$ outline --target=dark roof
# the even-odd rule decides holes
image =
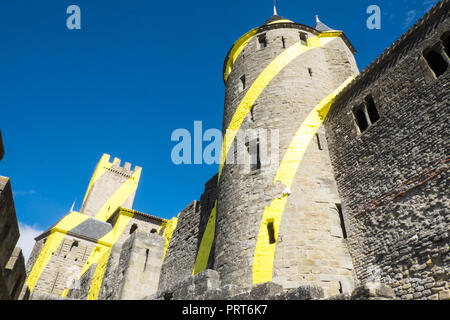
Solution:
[[[285,18],[278,15],[273,15],[272,17],[265,22],[262,26],[264,26],[276,21],[281,20],[289,20]]]
[[[321,32],[333,30],[333,29],[329,27],[320,21],[317,21],[315,27],[315,29]]]
[[[89,218],[67,232],[68,235],[77,236],[91,240],[97,240],[103,237],[107,233],[113,229],[110,223],[104,222],[96,219],[90,216]],[[39,240],[48,235],[51,231],[65,216],[50,227],[44,232],[42,234],[35,238],[35,240]]]

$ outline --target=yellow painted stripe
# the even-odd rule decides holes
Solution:
[[[125,181],[113,195],[109,198],[98,212],[95,217],[97,219],[103,221],[107,221],[112,214],[136,191],[142,170],[140,168],[134,172],[132,176]]]
[[[232,71],[233,66],[235,62],[239,55],[256,33],[258,32],[259,28],[254,28],[256,29],[253,29],[248,32],[243,36],[234,44],[227,57],[226,68],[225,66],[224,75],[223,75],[225,82]]]
[[[98,295],[106,268],[106,266],[110,253],[112,247],[116,242],[132,219],[134,214],[128,210],[120,212],[116,223],[113,229],[100,239],[98,240],[95,248],[91,252],[80,272],[78,278],[79,280],[92,264],[97,263],[96,269],[94,273],[94,277],[89,290],[88,299],[97,299]],[[65,289],[61,294],[62,298],[67,296],[69,289]],[[106,259],[106,263],[104,263],[105,261],[100,259]]]
[[[294,23],[293,21],[286,19],[282,19],[280,20],[274,21],[268,24],[269,25],[275,24],[278,23]]]
[[[67,232],[83,222],[89,218],[88,216],[81,214],[77,212],[72,212],[64,217],[56,226],[52,228],[51,232],[38,256],[28,277],[26,283],[31,293],[33,291],[35,286],[41,275],[51,258],[53,254],[59,246],[66,235]]]
[[[217,202],[216,200],[213,208],[203,235],[197,255],[193,270],[192,275],[194,275],[205,270],[206,269],[215,235],[215,231],[216,211]]]
[[[164,263],[164,261],[168,247],[170,243],[173,233],[176,228],[178,220],[177,216],[173,218],[167,222],[162,236],[165,238],[165,244],[163,252],[163,256],[162,260]]]
[[[338,88],[319,103],[309,114],[302,124],[291,142],[278,170],[273,183],[281,182],[286,186],[291,188],[293,182],[299,166],[307,149],[310,142],[313,138],[325,119],[331,105],[338,94],[355,78],[351,76]],[[268,237],[267,224],[272,221],[275,232],[275,238],[277,237],[282,217],[288,196],[285,195],[280,198],[274,199],[269,207],[265,207],[256,245],[253,263],[253,283],[256,284],[272,281],[274,256],[275,256],[276,243],[270,245]]]
[[[305,46],[298,42],[287,49],[272,61],[257,78],[249,89],[241,102],[237,108],[229,125],[222,144],[221,157],[219,168],[218,180],[220,181],[220,178],[225,161],[229,150],[235,137],[245,118],[259,96],[276,75],[288,65],[289,63],[302,54],[320,45],[320,40],[316,46]]]
[[[84,204],[89,193],[91,189],[95,182],[99,180],[103,174],[107,172],[113,165],[121,161],[120,160],[120,159],[115,158],[113,162],[114,163],[109,163],[110,157],[111,156],[107,154],[103,154],[98,164],[97,165],[93,175],[87,189],[82,205],[85,205]]]
[[[97,267],[96,267],[89,291],[88,293],[87,300],[97,300],[101,287],[101,286],[106,268],[110,255],[111,251],[110,247],[100,258],[96,263],[97,263]]]
[[[222,143],[221,156],[221,161],[219,166],[218,183],[219,183],[224,164],[228,153],[237,133],[241,126],[245,118],[257,99],[266,87],[278,73],[292,61],[302,54],[314,48],[321,46],[320,40],[312,42],[310,46],[305,46],[298,42],[287,49],[273,60],[258,77],[251,86],[236,110],[226,132]],[[214,238],[216,218],[216,210],[217,200],[210,216],[202,238],[194,266],[193,275],[205,270],[209,257]]]

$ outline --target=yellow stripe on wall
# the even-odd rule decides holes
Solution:
[[[351,76],[337,89],[320,102],[308,115],[302,124],[291,142],[278,170],[273,183],[281,182],[287,187],[291,188],[299,166],[308,147],[310,142],[313,138],[325,119],[331,105],[338,94],[353,80],[354,76]],[[269,207],[265,207],[256,245],[253,263],[253,284],[268,282],[272,280],[274,256],[275,256],[276,242],[270,245],[268,236],[267,225],[270,221],[273,223],[275,234],[275,240],[277,238],[283,212],[287,201],[288,195],[284,195],[280,198],[274,199]]]
[[[298,42],[287,49],[273,60],[263,71],[257,78],[251,86],[236,110],[225,134],[222,144],[220,166],[219,164],[218,183],[219,183],[225,160],[238,131],[247,115],[262,92],[277,74],[286,67],[289,63],[302,54],[321,45],[320,40],[312,42],[310,46],[305,46]],[[214,237],[216,218],[216,210],[217,200],[215,206],[210,215],[204,234],[202,238],[194,266],[193,275],[205,270],[207,265]]]
[[[66,233],[89,218],[88,216],[81,214],[77,212],[72,212],[65,216],[56,226],[52,228],[51,232],[38,256],[26,281],[26,284],[31,292],[33,292],[35,286],[41,275],[51,258],[53,254],[59,246],[66,235]]]
[[[107,221],[110,217],[137,189],[138,184],[142,170],[139,168],[134,172],[132,176],[125,181],[119,188],[108,200],[102,207],[95,216],[96,219],[103,221]]]
[[[82,205],[83,206],[91,189],[95,182],[99,180],[103,175],[105,173],[115,164],[121,161],[120,160],[120,159],[115,158],[113,162],[114,163],[109,163],[110,157],[111,156],[107,154],[103,154],[98,164],[97,165],[93,175],[87,189]]]

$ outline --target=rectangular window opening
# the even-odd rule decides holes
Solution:
[[[281,40],[282,40],[282,48],[286,48],[286,45],[285,40],[286,40],[283,36]]]
[[[262,49],[266,47],[267,45],[267,41],[265,33],[264,35],[262,35],[258,36],[259,49]]]
[[[246,88],[246,79],[244,74],[240,79],[241,83],[241,90],[245,90]]]
[[[305,33],[300,33],[300,41],[303,45],[307,45],[307,43],[308,35]]]
[[[362,134],[367,129],[369,125],[367,121],[367,119],[363,110],[364,106],[363,105],[354,110],[354,114],[356,121],[356,122]]]
[[[427,63],[430,68],[434,73],[436,77],[439,77],[447,71],[448,67],[448,65],[446,59],[438,52],[434,49],[429,49],[425,51],[423,55]]]
[[[260,145],[258,140],[256,143],[256,154],[250,154],[251,158],[251,171],[253,171],[261,169],[260,149]]]
[[[273,244],[276,243],[275,234],[274,225],[273,221],[269,221],[271,222],[268,222],[267,227],[269,242],[269,244]]]
[[[373,124],[380,119],[379,113],[378,112],[374,101],[372,96],[368,95],[365,99],[367,110],[371,123]]]

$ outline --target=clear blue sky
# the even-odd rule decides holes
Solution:
[[[129,0],[125,1],[61,0],[32,1],[2,0],[0,4],[0,122],[6,153],[0,165],[0,175],[11,176],[18,218],[21,223],[43,229],[63,216],[77,198],[75,209],[79,208],[95,166],[104,152],[143,167],[143,172],[133,209],[168,218],[174,216],[194,199],[199,199],[206,181],[217,172],[217,165],[175,165],[170,161],[171,150],[175,143],[170,141],[171,132],[179,127],[192,130],[194,121],[202,120],[204,129],[222,127],[224,88],[221,72],[224,58],[234,41],[253,27],[259,26],[272,15],[272,0],[184,1],[167,1]],[[318,13],[322,21],[331,27],[343,30],[358,51],[356,57],[361,71],[411,26],[437,1],[433,0],[406,0],[298,1],[278,0],[278,14],[297,22],[312,26]],[[381,7],[382,13],[382,29],[373,31],[366,29],[366,8],[373,3]],[[82,12],[82,30],[71,31],[66,28],[66,8],[72,4],[79,5]]]

